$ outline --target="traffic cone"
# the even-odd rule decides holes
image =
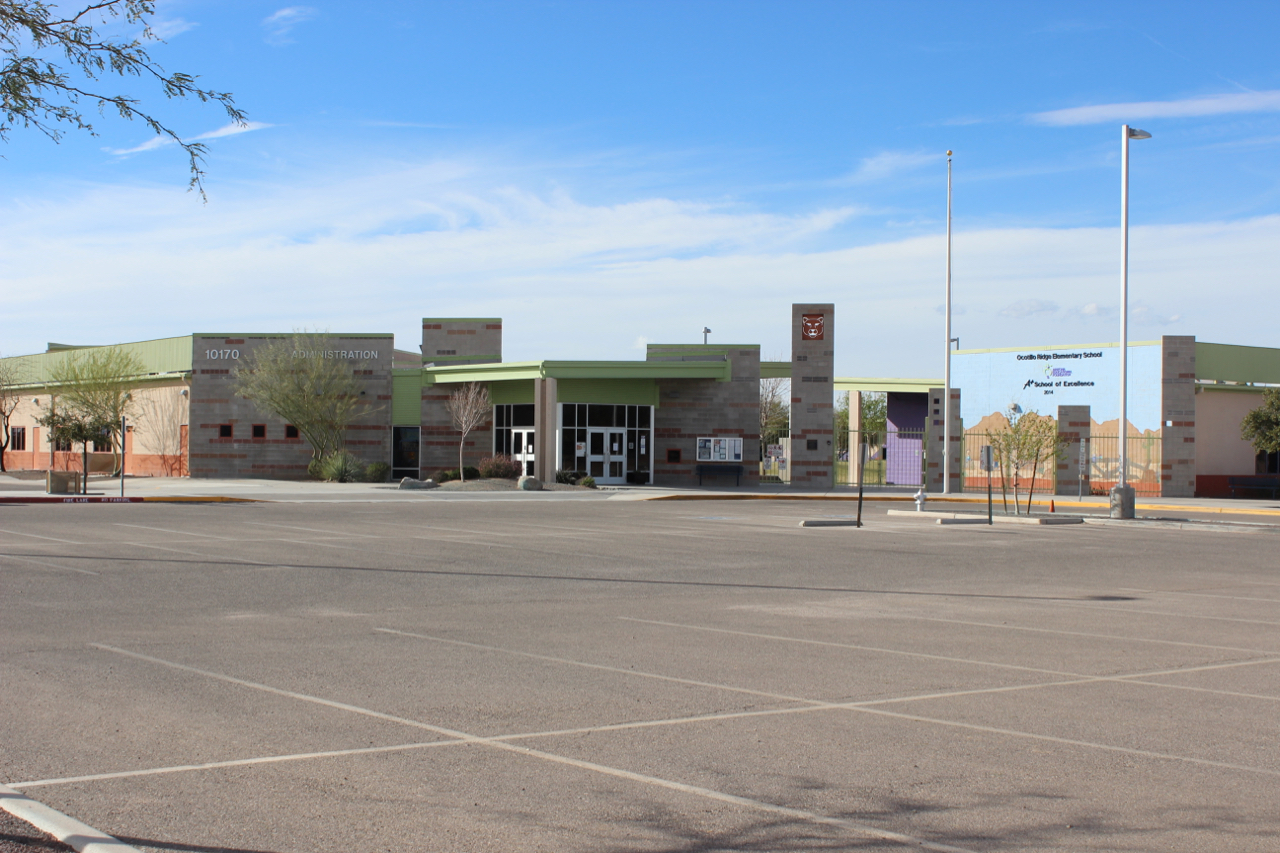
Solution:
[[[1051,498],[1050,507],[1050,513],[1055,513],[1055,505],[1053,500]]]

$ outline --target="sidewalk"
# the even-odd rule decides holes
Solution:
[[[687,488],[652,486],[603,486],[596,491],[566,492],[466,492],[435,490],[399,490],[396,483],[337,483],[253,479],[221,480],[158,478],[125,478],[124,495],[127,499],[160,502],[205,501],[361,502],[464,500],[751,500],[808,501],[857,501],[857,487],[839,486],[825,490],[769,484],[746,487]],[[1280,501],[1212,498],[1138,498],[1136,506],[1139,514],[1161,512],[1254,516],[1260,521],[1270,517],[1280,520]],[[1033,508],[1044,513],[1053,504],[1056,511],[1107,514],[1109,503],[1107,496],[1036,495],[1032,499]],[[77,499],[74,495],[46,496],[43,480],[31,480],[0,474],[0,501],[11,503],[27,499]],[[866,487],[864,500],[913,504],[916,487]],[[118,500],[121,494],[119,479],[95,478],[89,480],[89,497],[98,500]],[[953,495],[928,494],[926,506],[987,503],[984,492]],[[998,492],[993,497],[998,510],[1003,504]],[[1025,494],[1019,504],[1026,507]]]

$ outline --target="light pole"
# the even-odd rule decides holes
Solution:
[[[951,454],[950,446],[951,406],[951,366],[952,262],[952,150],[947,150],[947,245],[946,268],[945,321],[944,398],[943,419],[944,423],[943,462],[943,494],[950,494],[951,490],[950,470]]]
[[[1121,315],[1119,443],[1119,469],[1117,481],[1110,494],[1110,514],[1112,518],[1131,519],[1135,517],[1135,491],[1127,482],[1127,358],[1128,336],[1128,231],[1129,209],[1129,139],[1151,139],[1151,133],[1131,127],[1122,124],[1121,197]]]
[[[709,328],[704,326],[702,332],[704,336],[704,345],[707,345],[708,341],[708,337],[711,332]]]

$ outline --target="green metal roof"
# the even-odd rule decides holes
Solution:
[[[1280,349],[1196,342],[1196,378],[1200,381],[1216,381],[1244,383],[1280,384]]]
[[[858,378],[836,377],[833,384],[836,390],[843,391],[890,392],[926,392],[932,388],[941,388],[943,384],[943,379],[887,378]]]
[[[763,361],[760,363],[761,379],[778,378],[790,378],[792,374],[792,364],[788,361]]]
[[[108,345],[129,351],[138,357],[144,367],[144,372],[138,375],[139,381],[180,378],[190,373],[192,368],[192,335],[146,341]],[[46,387],[51,381],[50,370],[75,353],[100,347],[55,345],[55,349],[50,352],[6,358],[1,360],[6,366],[12,366],[22,387]]]
[[[287,332],[207,332],[205,333],[194,333],[194,337],[255,338],[263,338],[270,339],[291,337],[294,333]],[[376,333],[354,332],[349,333],[324,331],[326,332],[305,332],[301,334],[333,338],[359,338],[390,339],[394,338],[394,333]]]
[[[606,380],[611,379],[710,379],[727,382],[732,378],[730,361],[718,360],[714,361],[536,361],[444,366],[440,365],[423,367],[424,384],[443,383],[487,382],[545,378]]]

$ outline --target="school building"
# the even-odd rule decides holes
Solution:
[[[346,448],[366,463],[388,462],[395,477],[425,478],[458,465],[460,436],[445,405],[455,390],[473,381],[488,387],[492,415],[462,441],[463,464],[474,465],[489,454],[511,455],[532,475],[551,481],[559,470],[585,471],[601,484],[752,486],[759,483],[761,378],[790,379],[789,481],[796,486],[831,487],[840,446],[856,447],[861,435],[859,395],[875,391],[886,394],[888,429],[877,450],[893,483],[942,491],[943,393],[940,380],[834,377],[836,311],[830,302],[791,305],[789,360],[761,362],[759,344],[649,344],[643,361],[503,361],[501,318],[424,318],[419,351],[396,350],[392,334],[328,334],[329,350],[294,355],[347,362],[360,388],[356,415],[346,432]],[[296,428],[235,393],[236,372],[259,346],[288,334],[206,333],[116,345],[135,354],[145,370],[130,380],[133,415],[125,441],[125,472],[135,476],[305,479],[312,449]],[[1274,470],[1276,460],[1258,456],[1239,436],[1239,420],[1260,402],[1263,388],[1280,384],[1280,350],[1197,342],[1192,336],[1130,345],[1130,435],[1147,441],[1146,467],[1156,472],[1151,495],[1225,494],[1229,477]],[[972,487],[973,449],[964,437],[995,428],[1010,404],[1056,417],[1070,441],[1098,450],[1118,429],[1117,346],[1095,345],[959,351],[953,356],[951,491]],[[57,400],[52,374],[57,362],[87,348],[50,344],[46,352],[2,360],[21,383],[4,460],[7,470],[79,470],[80,448],[55,447],[37,421]],[[1104,483],[1107,452],[1091,452],[1086,460],[1071,454],[1055,473],[1060,492],[1077,488],[1082,463],[1091,488]],[[847,391],[852,397],[849,442],[834,433],[836,394]],[[109,470],[114,461],[109,446],[94,446],[89,470]],[[855,483],[858,471],[855,452],[845,470]]]

